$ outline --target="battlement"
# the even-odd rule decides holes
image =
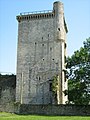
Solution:
[[[38,11],[30,12],[26,12],[20,13],[20,15],[15,18],[18,20],[19,23],[21,20],[30,20],[39,19],[52,18],[54,17],[54,11],[52,10],[44,10],[42,11]]]
[[[23,12],[19,14],[21,15],[26,15],[35,14],[48,13],[52,13],[54,11],[52,10],[45,10],[41,11],[37,11],[27,12]]]

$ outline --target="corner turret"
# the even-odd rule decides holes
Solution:
[[[64,10],[63,3],[59,1],[55,1],[57,2],[54,2],[53,6],[55,6],[53,8],[55,16],[55,22],[54,20],[55,24],[55,40],[58,40],[65,41],[66,37],[65,39],[66,35],[67,31],[68,32],[67,28],[64,17]]]

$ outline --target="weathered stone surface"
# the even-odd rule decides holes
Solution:
[[[14,112],[14,107],[15,97],[16,93],[15,95],[16,89],[16,76],[14,75],[0,75],[0,111],[9,112]]]
[[[67,31],[63,12],[63,4],[60,2],[56,2],[55,1],[53,10],[51,13],[31,14],[17,16],[18,24],[19,22],[18,35],[18,42],[17,61],[17,75],[16,94],[16,101],[22,103],[29,104],[27,103],[34,104],[55,104],[55,101],[51,91],[50,90],[50,81],[54,76],[58,75],[59,80],[58,101],[57,103],[59,104],[63,103],[64,105],[67,100],[67,96],[65,96],[63,92],[67,87],[67,81],[65,81],[65,74],[63,70],[65,66],[64,63],[65,63],[65,59],[66,53],[65,55],[66,48],[65,50],[66,37],[66,33]]]
[[[46,115],[59,115],[74,116],[72,115],[77,116],[90,116],[90,105],[86,106],[88,105],[31,105],[29,104],[25,105],[27,104],[23,104],[19,106],[18,113],[21,114],[31,114]]]

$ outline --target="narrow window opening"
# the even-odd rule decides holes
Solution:
[[[58,31],[60,31],[60,28],[58,28]]]
[[[52,49],[52,47],[50,47],[50,52]]]
[[[52,83],[49,83],[49,91],[52,91]]]
[[[67,61],[66,60],[66,56],[64,56],[64,60],[65,64]]]
[[[66,71],[64,71],[64,79],[66,83]]]
[[[64,45],[65,49],[67,46],[66,42]]]
[[[39,76],[39,81],[41,79]]]

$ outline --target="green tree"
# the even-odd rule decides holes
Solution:
[[[69,86],[68,91],[68,95],[69,103],[80,104],[89,104],[90,102],[90,36],[89,38],[85,40],[83,44],[84,46],[80,48],[80,50],[75,51],[73,55],[72,56],[67,58],[67,62],[68,78],[68,84]]]

